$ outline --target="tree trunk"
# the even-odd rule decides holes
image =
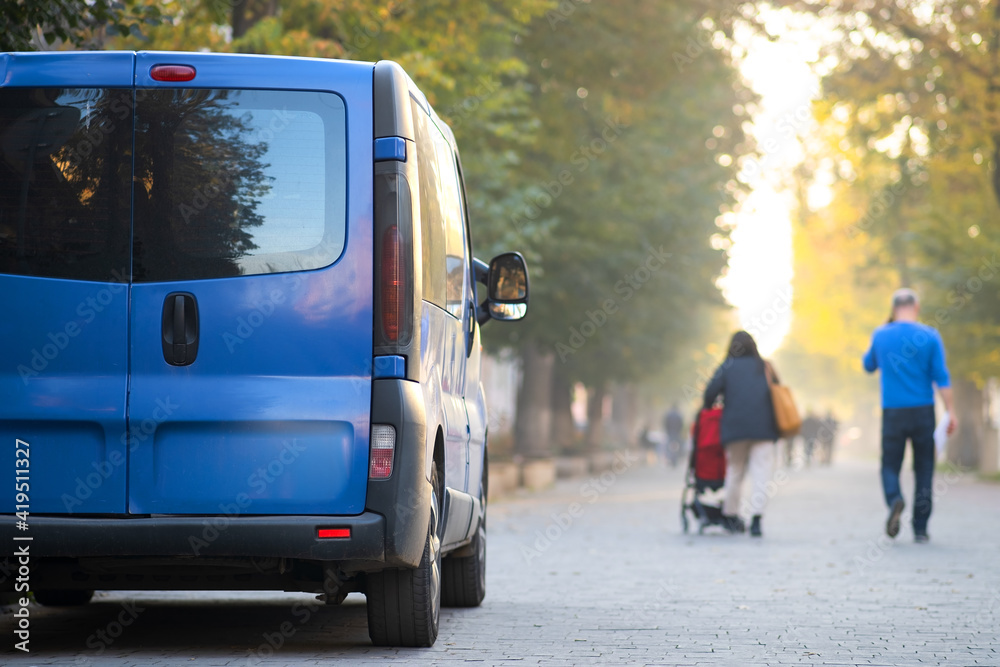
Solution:
[[[616,384],[612,391],[612,420],[614,427],[613,437],[616,448],[622,448],[634,445],[637,441],[638,432],[636,428],[636,423],[638,418],[637,391],[635,385],[631,384],[624,385]]]
[[[573,388],[562,364],[555,364],[552,382],[552,404],[551,441],[558,453],[569,453],[574,449],[575,441],[575,429],[571,409]]]
[[[588,450],[592,452],[599,451],[604,445],[604,422],[603,409],[606,392],[606,386],[602,384],[596,387],[588,387],[587,402],[587,419],[586,444]]]
[[[232,34],[233,39],[237,39],[245,35],[256,23],[265,18],[277,16],[280,6],[279,0],[232,0],[231,20]]]
[[[233,39],[237,39],[243,36],[247,32],[250,23],[247,14],[247,8],[248,0],[236,0],[232,5],[231,19],[232,35]]]
[[[551,434],[552,412],[551,408],[554,356],[552,352],[541,352],[534,343],[526,343],[521,350],[522,381],[518,396],[515,435],[515,452],[527,459],[545,458],[552,455]]]
[[[948,461],[962,467],[978,468],[980,464],[980,453],[986,427],[983,414],[983,392],[972,381],[965,379],[958,379],[953,382],[954,399],[959,428],[950,441],[946,452]]]

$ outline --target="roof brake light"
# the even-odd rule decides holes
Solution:
[[[179,65],[161,64],[152,66],[150,70],[150,75],[153,80],[165,82],[184,82],[194,80],[196,73],[195,67],[187,65]]]

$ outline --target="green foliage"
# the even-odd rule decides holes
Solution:
[[[750,98],[724,54],[708,46],[712,33],[702,24],[705,8],[694,2],[679,6],[649,1],[632,3],[627,11],[608,3],[562,3],[559,11],[536,19],[523,41],[524,57],[531,66],[529,85],[540,126],[539,139],[527,152],[522,173],[536,185],[506,219],[511,228],[528,231],[521,242],[539,258],[544,280],[533,285],[533,310],[544,315],[527,320],[519,334],[556,353],[558,363],[567,363],[570,379],[593,386],[654,376],[705,334],[698,308],[722,303],[714,283],[726,260],[710,243],[711,236],[723,234],[714,221],[734,203],[723,187],[734,178],[734,169],[716,162],[717,155],[746,149],[740,121],[732,109]]]
[[[89,48],[99,48],[105,36],[127,35],[141,40],[144,26],[158,25],[162,17],[159,5],[155,3],[141,4],[135,0],[0,0],[0,51],[29,51],[52,48],[62,43]]]
[[[1000,270],[995,261],[1000,239],[994,232],[1000,198],[1000,93],[997,51],[1000,46],[1000,5],[949,0],[913,5],[877,0],[860,7],[855,3],[824,3],[795,1],[777,3],[822,15],[829,24],[837,26],[844,38],[831,44],[829,55],[839,64],[824,82],[831,115],[841,118],[844,134],[835,158],[844,182],[868,197],[852,230],[856,251],[867,259],[858,270],[879,266],[891,268],[897,284],[912,284],[923,293],[923,320],[940,329],[948,347],[953,371],[977,381],[1000,372]]]

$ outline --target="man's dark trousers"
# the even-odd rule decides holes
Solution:
[[[935,446],[934,442],[935,416],[933,405],[908,408],[884,408],[882,419],[882,461],[881,474],[885,500],[890,508],[898,498],[902,497],[899,478],[907,440],[912,442],[915,482],[915,495],[912,519],[914,534],[926,534],[928,521],[932,508],[932,492],[935,461]]]

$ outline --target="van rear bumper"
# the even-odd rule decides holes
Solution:
[[[32,558],[57,558],[153,556],[292,558],[328,561],[367,561],[374,565],[385,562],[385,517],[372,511],[355,516],[224,516],[118,517],[30,516],[28,532],[17,530],[13,514],[0,517],[0,541],[15,548],[26,545]],[[350,528],[350,538],[318,538],[319,528]]]

